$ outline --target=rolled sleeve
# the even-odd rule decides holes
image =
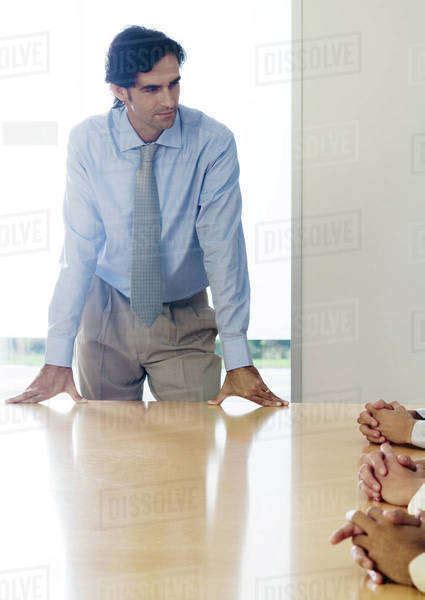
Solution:
[[[422,553],[409,562],[408,568],[411,578],[415,586],[421,591],[425,591],[425,553]],[[407,508],[409,514],[415,515],[420,511],[425,510],[425,484],[422,485],[410,501]]]
[[[413,559],[410,562],[408,566],[410,576],[415,587],[421,591],[421,592],[425,592],[425,553],[421,553]]]
[[[416,446],[421,448],[425,448],[425,421],[421,420],[417,420],[412,429],[411,438],[411,443]]]
[[[66,185],[63,204],[64,240],[60,257],[60,270],[48,311],[48,329],[46,342],[45,363],[60,366],[72,366],[72,362],[74,343],[90,283],[96,268],[99,251],[105,239],[104,228],[94,202],[94,194],[90,183],[81,148],[81,128],[73,128],[70,133],[67,150],[67,164]]]
[[[200,196],[196,224],[196,231],[203,254],[204,267],[207,274],[216,315],[217,327],[222,346],[224,363],[227,371],[237,368],[253,364],[247,339],[250,311],[250,287],[245,242],[241,218],[242,202],[239,181],[239,166],[235,140],[232,132],[227,129],[227,134],[218,139],[215,146],[215,155],[209,163],[205,173]]]
[[[422,484],[418,491],[416,493],[411,499],[408,505],[407,509],[409,513],[413,515],[420,511],[425,510],[425,484]]]

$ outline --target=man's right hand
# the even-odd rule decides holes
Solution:
[[[6,399],[5,403],[37,403],[55,396],[61,393],[68,393],[76,403],[84,403],[88,401],[78,393],[76,388],[71,367],[67,367],[45,364],[42,368],[37,376],[26,390],[17,396]]]

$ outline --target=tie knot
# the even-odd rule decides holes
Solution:
[[[155,143],[152,143],[141,146],[141,151],[142,161],[144,162],[148,162],[152,161],[155,153],[158,147],[159,146]]]

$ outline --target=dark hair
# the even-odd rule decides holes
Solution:
[[[186,59],[186,53],[180,44],[168,37],[163,32],[139,26],[130,26],[119,33],[115,36],[109,48],[106,61],[106,73],[105,82],[115,84],[121,87],[129,88],[135,85],[138,72],[149,72],[166,54],[173,54],[177,59],[180,66]],[[116,97],[112,108],[122,107],[124,103]]]

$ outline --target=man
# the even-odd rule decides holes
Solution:
[[[45,365],[26,391],[8,402],[39,402],[65,391],[78,403],[91,399],[142,399],[145,376],[156,399],[207,401],[218,406],[229,395],[239,395],[263,406],[288,406],[266,386],[252,361],[246,335],[249,319],[250,290],[241,214],[238,159],[234,136],[229,128],[200,111],[179,104],[180,78],[179,67],[186,57],[182,46],[161,32],[134,25],[121,31],[113,40],[108,53],[105,78],[115,96],[114,106],[105,114],[90,117],[71,129],[68,146],[67,184],[64,202],[65,237],[60,273],[50,306]],[[219,332],[227,375],[220,390],[221,359],[214,352],[214,341]],[[82,395],[77,392],[72,373],[73,340]],[[215,310],[209,306],[206,288],[210,285]]]
[[[355,545],[352,549],[352,557],[357,564],[367,570],[373,582],[377,584],[382,584],[385,576],[394,582],[406,585],[415,585],[420,591],[425,592],[425,511],[418,516],[411,515],[401,510],[382,511],[375,507],[368,509],[367,515],[359,511],[351,511],[346,515],[348,520],[343,526],[331,535],[330,542],[336,544],[350,537]],[[421,503],[425,508],[425,500]]]
[[[365,410],[361,412],[357,420],[360,425],[359,430],[371,443],[381,443],[387,440],[397,444],[411,444],[425,449],[425,410],[421,409],[409,411],[397,402],[388,403],[381,399],[374,403],[369,403],[365,405]]]

